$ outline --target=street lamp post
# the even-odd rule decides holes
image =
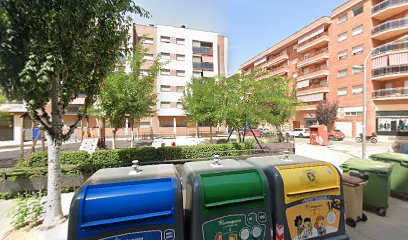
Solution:
[[[362,132],[362,159],[366,159],[367,157],[367,153],[366,149],[367,143],[367,67],[368,61],[372,54],[375,50],[377,48],[375,48],[366,56],[363,67],[358,65],[353,66],[354,69],[358,69],[363,71],[363,113]]]

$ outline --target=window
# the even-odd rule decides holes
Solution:
[[[338,24],[342,23],[347,21],[348,19],[347,13],[345,14],[344,14],[338,17]]]
[[[348,54],[348,52],[349,51],[345,50],[338,53],[338,60],[342,60],[347,58]]]
[[[358,67],[352,67],[352,74],[355,75],[363,73],[364,67],[363,69],[363,65],[357,65],[360,67],[356,68]]]
[[[179,61],[185,61],[185,55],[179,54],[176,55],[176,60]]]
[[[162,69],[161,71],[161,75],[169,76],[170,74],[170,70],[168,69]]]
[[[183,108],[182,103],[183,102],[177,102],[177,107],[178,109],[182,109]]]
[[[358,94],[363,92],[363,86],[361,85],[357,86],[353,86],[352,89],[352,94]]]
[[[342,70],[338,71],[338,78],[342,78],[347,77],[347,69]]]
[[[168,60],[170,60],[170,53],[161,53],[161,59]]]
[[[184,86],[177,86],[176,88],[176,92],[181,93],[185,92],[184,91]]]
[[[199,78],[203,76],[202,73],[203,72],[198,72],[194,71],[193,73],[193,77],[195,78]]]
[[[151,45],[155,43],[154,42],[153,38],[145,37],[140,37],[139,40],[142,44],[147,44]]]
[[[293,64],[297,64],[298,60],[298,58],[297,58],[293,60],[292,63]]]
[[[347,40],[348,36],[347,32],[345,32],[339,35],[338,36],[338,42],[341,42]]]
[[[170,86],[168,85],[161,85],[160,88],[161,92],[170,92],[171,90]]]
[[[161,102],[160,105],[161,108],[170,108],[170,102]]]
[[[338,91],[338,96],[346,96],[347,94],[347,88],[339,88]]]
[[[150,122],[139,122],[139,127],[142,128],[150,128]]]
[[[145,60],[151,60],[152,61],[154,59],[153,54],[145,54],[143,58]]]
[[[177,44],[180,45],[185,45],[185,39],[181,38],[177,38],[176,41]]]
[[[296,52],[298,47],[298,44],[295,44],[293,47],[293,51]]]
[[[202,62],[201,57],[197,56],[193,56],[193,62]]]
[[[345,112],[345,116],[362,116],[362,112]]]
[[[294,72],[296,73],[293,73],[292,77],[295,78],[299,77],[298,76],[298,72]]]
[[[140,76],[147,76],[148,74],[148,70],[142,69],[140,71]]]
[[[311,54],[310,53],[306,53],[305,55],[304,53],[303,59],[305,59],[309,58]]]
[[[177,70],[176,72],[176,76],[183,77],[185,76],[185,71],[183,70]]]
[[[170,37],[166,36],[161,36],[160,40],[161,40],[162,43],[170,43]]]
[[[362,13],[363,13],[364,9],[364,8],[365,7],[361,6],[359,7],[358,7],[354,9],[353,10],[353,15],[354,17]]]
[[[173,127],[174,125],[174,121],[172,120],[160,120],[160,127]]]
[[[360,34],[363,33],[363,25],[359,25],[361,26],[358,26],[352,29],[352,36],[355,36]]]
[[[362,54],[364,49],[363,50],[363,45],[358,45],[360,46],[353,47],[352,50],[352,55],[357,55]]]

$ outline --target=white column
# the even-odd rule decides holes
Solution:
[[[173,121],[173,129],[175,137],[177,133],[177,128],[176,130],[177,126],[176,123],[176,119],[174,116]]]

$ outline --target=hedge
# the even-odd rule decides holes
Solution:
[[[90,160],[90,156],[87,152],[83,151],[62,151],[60,160],[62,165],[71,165],[82,166],[89,165],[91,164]],[[47,162],[47,152],[37,152],[39,153],[34,153],[30,155],[30,157],[26,160],[21,160],[17,163],[16,167],[20,168],[39,167],[45,167],[48,165]]]
[[[84,166],[97,165],[106,165],[129,164],[134,160],[138,160],[141,162],[150,162],[168,160],[203,158],[209,158],[215,155],[226,156],[231,156],[246,155],[251,153],[249,150],[253,149],[253,143],[244,143],[240,144],[234,143],[232,144],[223,144],[203,145],[180,147],[162,147],[158,148],[148,147],[129,148],[110,150],[101,150],[94,152],[91,157],[86,151],[65,151],[61,152],[61,165],[68,165]],[[43,167],[47,166],[47,152],[41,152],[39,153],[34,153],[26,160],[20,160],[16,166],[17,168],[38,167]]]

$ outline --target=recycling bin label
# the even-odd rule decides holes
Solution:
[[[172,229],[168,229],[164,231],[165,232],[159,230],[130,233],[114,236],[102,239],[103,240],[174,240],[175,238],[175,231]]]
[[[206,240],[265,240],[265,235],[267,216],[265,212],[260,212],[258,213],[250,213],[246,215],[244,214],[231,215],[211,220],[204,223],[202,227],[203,229],[203,238]]]
[[[321,236],[338,231],[341,213],[336,204],[335,201],[330,200],[324,201],[305,202],[291,207],[286,210],[288,224],[290,231],[291,239],[295,240],[302,239],[306,239],[313,238]]]

